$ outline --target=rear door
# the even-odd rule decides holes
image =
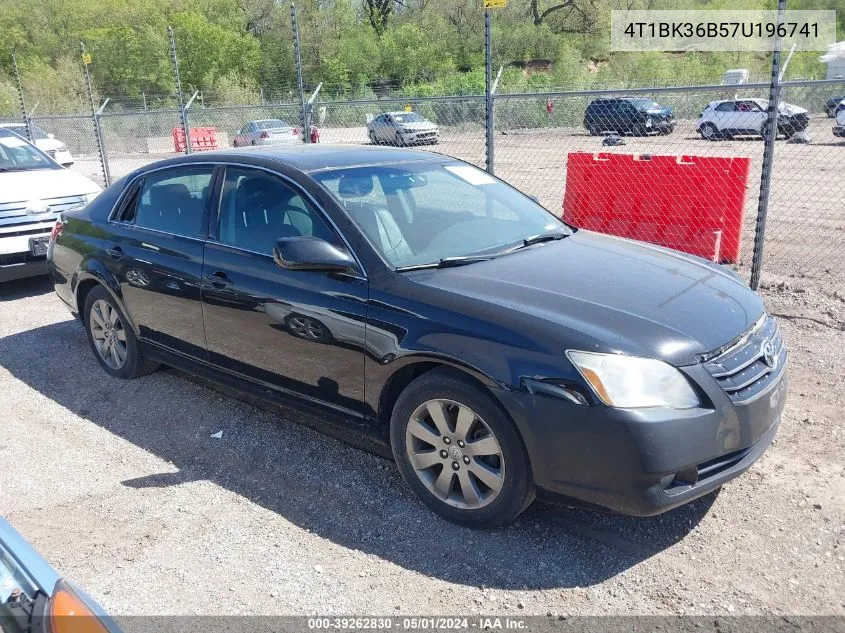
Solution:
[[[271,252],[277,238],[302,235],[318,237],[349,250],[337,231],[311,198],[289,178],[257,168],[229,166],[225,171],[221,195],[206,248],[203,272],[203,311],[210,361],[226,370],[286,394],[295,395],[358,417],[364,414],[364,334],[368,289],[364,274],[353,275],[313,271],[290,271],[277,266]]]
[[[131,185],[118,208],[105,239],[106,265],[119,283],[124,305],[132,322],[138,327],[141,339],[175,352],[202,359],[206,358],[205,337],[202,325],[201,282],[204,243],[208,225],[208,207],[214,172],[213,165],[191,165],[171,167],[151,172]]]

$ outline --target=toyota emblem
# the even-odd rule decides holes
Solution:
[[[770,369],[774,369],[777,363],[777,359],[773,343],[770,341],[766,341],[761,348],[761,354],[764,362]]]

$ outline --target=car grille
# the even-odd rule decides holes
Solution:
[[[48,214],[44,214],[28,216],[26,212],[28,201],[18,201],[20,202],[0,203],[0,225],[19,223],[21,218],[31,218],[35,221]],[[81,196],[67,196],[69,197],[46,198],[40,201],[50,207],[49,214],[54,214],[73,209],[83,205],[86,200]],[[10,220],[14,218],[17,220]]]
[[[739,403],[747,401],[762,393],[781,373],[786,362],[787,352],[782,335],[774,318],[765,314],[752,328],[727,346],[706,356],[704,360],[705,368],[716,380],[733,402]]]
[[[432,138],[436,136],[438,132],[432,131],[429,131],[425,132],[417,133],[417,137],[420,138]]]

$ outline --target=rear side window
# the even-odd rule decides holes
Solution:
[[[213,166],[199,166],[197,167],[181,168],[154,173],[145,178],[138,192],[134,210],[134,222],[136,226],[188,237],[204,238],[203,225],[203,218],[212,178]]]

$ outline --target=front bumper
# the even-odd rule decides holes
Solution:
[[[673,130],[675,125],[675,119],[651,119],[651,125],[648,125],[648,120],[646,123],[646,129],[649,131],[656,131]]]
[[[71,153],[67,150],[54,151],[51,155],[55,161],[64,166],[69,166],[74,163],[74,159]]]
[[[399,134],[403,143],[408,144],[417,144],[430,143],[434,144],[439,142],[439,131],[433,130],[426,130],[428,131],[412,132],[404,132]]]
[[[658,408],[625,410],[602,406],[582,406],[544,395],[502,390],[494,390],[514,420],[524,439],[539,497],[547,500],[598,506],[625,514],[644,516],[657,514],[699,498],[746,471],[764,452],[776,434],[784,404],[787,385],[787,367],[783,367],[775,380],[754,399],[739,405],[733,403],[701,366],[683,369],[705,394],[713,407],[682,410]]]
[[[30,250],[30,239],[33,238],[49,236],[53,222],[42,225],[38,224],[30,225],[0,227],[0,283],[30,277],[44,275],[48,272],[45,256],[33,256]]]

